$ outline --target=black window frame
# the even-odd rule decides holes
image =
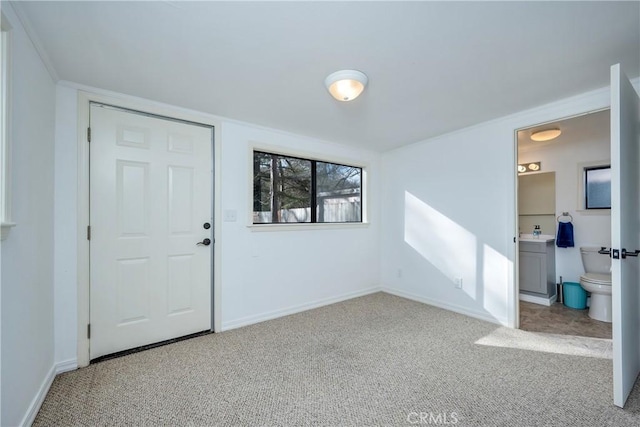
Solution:
[[[584,188],[584,210],[602,210],[606,209],[611,210],[611,199],[608,207],[589,207],[588,190],[589,184],[588,177],[588,173],[591,171],[598,170],[611,169],[611,165],[601,165],[597,166],[590,166],[584,168],[584,178],[583,182]],[[610,191],[610,198],[611,196],[611,189]]]
[[[301,157],[280,152],[267,151],[263,149],[255,148],[252,151],[252,161],[255,161],[255,153],[290,158],[310,162],[311,185],[310,222],[258,222],[252,221],[252,225],[256,226],[271,225],[299,225],[320,224],[324,225],[341,224],[364,224],[364,167],[335,162],[335,161],[312,158]],[[318,222],[317,213],[318,202],[317,191],[317,163],[324,163],[358,169],[360,170],[360,204],[359,221],[352,221]],[[255,168],[252,173],[253,196],[252,201],[253,212],[255,212]]]

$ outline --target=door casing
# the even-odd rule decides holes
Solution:
[[[216,117],[149,101],[131,97],[95,93],[78,90],[78,112],[77,145],[78,167],[77,208],[77,324],[77,365],[82,368],[90,363],[87,327],[90,321],[89,308],[90,308],[89,243],[87,239],[87,227],[89,223],[89,143],[87,139],[87,130],[89,126],[89,111],[91,102],[107,104],[164,117],[204,124],[214,128],[213,158],[214,182],[213,210],[214,222],[213,239],[214,237],[213,280],[213,320],[212,324],[214,332],[220,332],[222,324],[221,283],[221,233],[222,216],[220,199],[221,189],[221,121]]]
[[[519,272],[520,268],[519,263],[519,243],[518,239],[519,227],[518,204],[518,174],[517,170],[518,160],[518,133],[519,131],[567,120],[595,113],[602,111],[609,110],[608,106],[598,108],[552,119],[520,127],[514,130],[514,156],[512,169],[513,171],[514,193],[514,250],[513,289],[513,294],[511,301],[513,305],[509,311],[510,327],[520,329],[519,296]]]

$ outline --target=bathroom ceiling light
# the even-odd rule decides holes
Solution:
[[[330,93],[336,100],[343,101],[350,101],[358,97],[362,93],[368,82],[367,76],[362,72],[355,70],[340,70],[329,75],[325,80],[325,85]]]
[[[552,140],[560,136],[561,132],[560,128],[551,128],[553,129],[548,129],[537,131],[532,133],[531,138],[533,141],[542,142]]]

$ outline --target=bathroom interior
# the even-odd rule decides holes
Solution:
[[[518,131],[518,195],[520,328],[527,331],[611,339],[611,259],[603,248],[611,248],[610,175],[610,117],[607,109]]]

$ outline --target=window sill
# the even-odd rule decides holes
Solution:
[[[284,223],[280,224],[253,224],[247,225],[251,232],[260,232],[283,231],[314,230],[346,229],[355,229],[368,228],[371,223],[292,223]]]
[[[0,241],[4,241],[7,238],[12,227],[16,226],[17,224],[10,222],[4,222],[0,224],[1,231],[0,236]]]
[[[579,209],[575,211],[583,215],[604,216],[610,216],[611,214],[611,209]]]

